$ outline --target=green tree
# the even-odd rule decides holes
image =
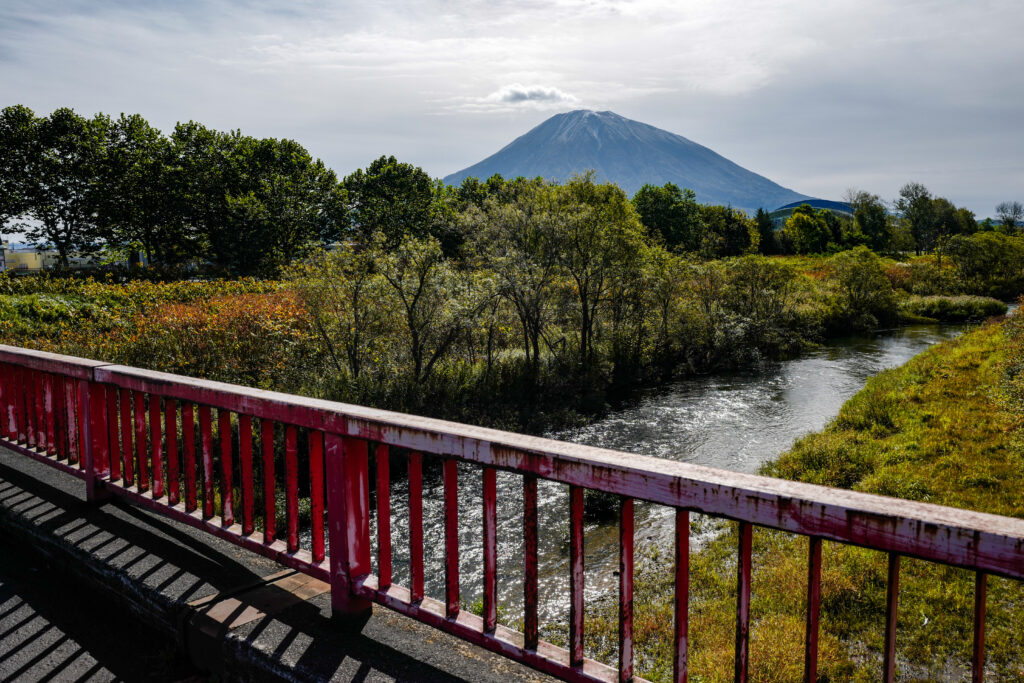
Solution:
[[[889,247],[892,233],[889,215],[884,203],[879,196],[865,191],[860,191],[851,189],[846,192],[846,200],[854,210],[854,222],[856,229],[867,238],[867,246],[878,253]]]
[[[401,163],[393,156],[382,156],[370,164],[365,170],[359,169],[344,179],[343,184],[348,193],[350,218],[357,240],[368,245],[379,232],[389,246],[395,246],[407,237],[424,238],[431,234],[432,207],[434,202],[434,189],[432,179],[420,168],[408,163]]]
[[[778,245],[774,226],[769,213],[764,208],[759,208],[754,219],[759,235],[759,249],[761,254],[768,255],[779,253],[779,245]]]
[[[972,235],[956,235],[950,238],[945,248],[954,266],[959,281],[964,290],[972,293],[1007,298],[1018,296],[1024,291],[1024,239],[992,231],[980,231]]]
[[[24,226],[27,239],[36,244],[51,244],[58,251],[61,267],[68,267],[70,256],[76,252],[87,252],[95,249],[98,237],[98,213],[107,189],[100,180],[106,137],[110,127],[109,119],[101,115],[87,120],[68,108],[61,108],[38,122],[25,160],[27,164],[22,201],[23,215],[34,220]]]
[[[122,116],[110,128],[102,172],[102,180],[108,189],[101,208],[104,238],[109,245],[126,247],[138,246],[151,263],[182,263],[197,253],[192,236],[186,229],[181,185],[182,179],[171,141],[150,125],[140,115]]]
[[[498,294],[512,306],[520,323],[524,352],[536,379],[540,358],[540,346],[551,317],[550,310],[554,303],[559,273],[559,223],[561,216],[555,203],[555,190],[546,184],[533,184],[506,202],[492,196],[484,200],[482,206],[470,206],[463,215],[466,232],[473,236],[473,249],[495,276]]]
[[[316,250],[303,260],[295,262],[287,271],[287,278],[302,301],[315,331],[335,368],[357,381],[367,368],[375,364],[374,357],[384,358],[389,350],[390,319],[393,313],[388,286],[382,276],[376,272],[375,255],[372,250],[358,249],[349,244],[340,246],[336,251]]]
[[[575,314],[581,364],[586,369],[591,368],[595,359],[595,333],[602,305],[605,301],[617,271],[638,268],[643,236],[643,227],[636,212],[620,188],[614,185],[594,183],[594,172],[575,177],[557,189],[559,235],[558,240],[559,263],[572,282],[576,309]]]
[[[760,237],[757,226],[747,218],[744,212],[727,206],[701,205],[700,210],[705,231],[701,239],[700,251],[705,258],[736,256],[757,251]]]
[[[723,302],[727,307],[747,320],[754,338],[761,344],[774,342],[782,337],[782,328],[786,322],[790,303],[790,296],[795,275],[791,268],[761,256],[749,255],[732,260],[726,265],[725,274],[727,284],[723,293]]]
[[[1009,232],[1016,231],[1018,223],[1024,222],[1024,205],[1017,201],[1002,202],[996,206],[996,211],[997,217],[1001,225]]]
[[[210,236],[211,248],[218,262],[225,264],[235,273],[273,275],[310,245],[330,241],[340,234],[345,212],[344,195],[334,174],[319,160],[314,161],[302,146],[291,140],[240,138],[234,150],[239,186],[228,191],[225,198],[228,218],[227,229]]]
[[[646,184],[637,191],[631,201],[645,227],[651,236],[659,236],[669,249],[696,250],[699,245],[699,238],[703,231],[700,207],[697,203],[693,189],[682,189],[670,182],[661,187]]]
[[[791,247],[792,251],[797,254],[821,253],[825,251],[832,237],[832,232],[822,215],[808,204],[802,204],[794,210],[792,214],[786,221],[782,237]]]
[[[389,286],[404,324],[411,377],[417,385],[429,380],[438,365],[448,354],[459,337],[463,334],[479,312],[483,310],[493,294],[487,274],[456,270],[443,256],[440,243],[434,238],[419,239],[407,236],[397,247],[388,248],[380,236],[375,247],[375,259],[380,273]]]
[[[937,235],[931,194],[921,183],[912,182],[904,185],[900,191],[900,196],[896,202],[896,208],[913,237],[917,254],[934,248]]]
[[[897,311],[895,295],[892,285],[885,273],[881,259],[868,248],[862,246],[835,255],[830,262],[834,272],[839,295],[839,301],[845,315],[846,320],[856,328],[863,329],[871,329],[877,327],[880,322],[893,322]]]
[[[3,109],[0,113],[0,235],[8,222],[23,215],[28,210],[28,188],[31,180],[28,171],[38,151],[40,121],[29,108],[21,105],[15,105]]]

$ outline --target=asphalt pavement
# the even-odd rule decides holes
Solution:
[[[88,587],[67,581],[65,576],[54,571],[41,560],[0,535],[0,681],[201,681],[198,673],[176,649],[146,624],[102,601]]]

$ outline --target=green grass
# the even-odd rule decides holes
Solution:
[[[925,351],[904,366],[874,376],[824,431],[801,438],[791,450],[763,469],[767,475],[1019,517],[1024,516],[1024,455],[1018,437],[1022,418],[1008,408],[999,391],[1008,346],[1003,325],[988,325]],[[961,680],[969,676],[973,598],[973,573],[917,560],[903,559],[901,578],[898,667],[901,680]],[[823,554],[820,680],[879,680],[885,608],[886,557],[883,553],[826,542]],[[751,646],[752,679],[762,681],[801,681],[805,606],[807,539],[758,527],[754,534]],[[726,681],[732,679],[735,611],[735,524],[722,522],[724,531],[691,559],[691,681]],[[634,611],[639,674],[655,680],[670,680],[672,651],[672,598],[671,559],[655,552],[638,563]],[[987,632],[989,680],[1023,680],[1024,674],[1024,620],[1020,619],[1024,587],[1016,582],[990,578]],[[588,611],[587,654],[614,663],[617,608],[613,595]]]
[[[949,296],[938,295],[924,296],[912,295],[900,301],[899,308],[900,318],[909,322],[934,321],[949,322],[980,321],[990,317],[1004,315],[1007,311],[1007,305],[997,299],[988,297],[967,295]]]

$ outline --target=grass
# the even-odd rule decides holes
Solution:
[[[1004,315],[1007,310],[1007,305],[997,299],[988,297],[967,295],[950,296],[936,295],[924,296],[912,295],[900,301],[900,318],[911,322],[949,322],[980,321],[990,317]]]
[[[1009,409],[999,390],[1008,348],[1003,325],[993,323],[927,350],[902,367],[879,374],[846,403],[826,430],[805,437],[763,471],[773,476],[1019,517],[1024,516],[1024,454],[1018,437],[1023,418]],[[969,676],[973,598],[973,573],[907,558],[902,563],[897,665],[901,680],[959,680]],[[886,574],[886,554],[827,542],[823,552],[820,680],[874,681],[880,677]],[[805,606],[807,539],[758,527],[754,533],[751,639],[752,680],[801,681]],[[726,681],[732,679],[734,642],[736,529],[734,523],[720,522],[723,531],[691,559],[691,681]],[[670,680],[672,653],[672,597],[671,560],[655,550],[638,563],[634,611],[639,674],[654,680]],[[1019,617],[1024,598],[1024,586],[1016,582],[990,578],[987,632],[988,679],[1001,681],[1024,680],[1024,622]],[[591,606],[587,625],[587,654],[614,663],[617,626],[616,595]]]

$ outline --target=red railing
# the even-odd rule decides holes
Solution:
[[[745,681],[748,670],[752,529],[756,525],[810,537],[804,678],[816,680],[822,540],[854,544],[890,554],[883,673],[885,680],[894,679],[900,557],[904,555],[976,571],[973,680],[981,680],[984,669],[985,603],[988,574],[1024,580],[1024,520],[1009,518],[714,469],[435,420],[15,348],[0,345],[0,444],[83,478],[90,500],[119,495],[331,583],[332,604],[337,614],[362,615],[375,602],[538,669],[569,680],[628,680],[633,678],[632,600],[634,559],[634,499],[675,508],[675,679],[687,679],[690,511],[739,521],[738,539],[735,680]],[[619,657],[616,669],[584,657],[584,490],[619,495]],[[538,478],[568,485],[570,593],[568,651],[540,640],[538,624]],[[523,553],[523,633],[497,623],[497,472],[522,476]],[[459,565],[459,462],[482,469],[482,617],[461,608]],[[441,461],[445,565],[443,600],[424,595],[423,456]],[[404,456],[408,482],[409,587],[393,584],[390,455]],[[374,453],[376,510],[371,510],[369,453]],[[371,518],[376,517],[377,574],[372,573]],[[300,513],[300,502],[308,502],[308,523]]]

